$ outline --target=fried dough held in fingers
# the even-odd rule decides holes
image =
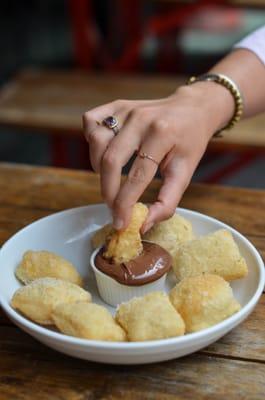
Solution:
[[[131,260],[138,256],[142,252],[143,248],[142,242],[141,240],[140,229],[144,222],[147,216],[148,212],[148,208],[144,204],[140,203],[136,203],[133,208],[131,220],[127,228],[123,230],[119,231],[114,231],[110,236],[107,242],[106,246],[106,250],[103,256],[107,259],[112,259],[115,264],[120,264]]]

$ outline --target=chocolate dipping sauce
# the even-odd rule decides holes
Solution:
[[[99,270],[122,284],[132,286],[138,286],[155,281],[167,272],[168,272],[172,264],[172,259],[170,254],[160,246],[156,244],[147,242],[143,242],[143,251],[139,256],[128,262],[116,265],[110,260],[103,257],[104,249],[103,247],[96,256],[95,261],[95,265]]]

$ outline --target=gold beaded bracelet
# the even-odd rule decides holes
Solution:
[[[226,126],[217,131],[212,137],[222,137],[221,132],[224,130],[228,130],[232,128],[236,123],[240,121],[243,113],[243,98],[240,91],[235,82],[226,76],[222,74],[214,74],[208,73],[210,74],[204,74],[197,77],[192,76],[187,83],[189,85],[201,81],[212,81],[225,87],[230,92],[233,97],[235,105],[235,110],[233,116]]]

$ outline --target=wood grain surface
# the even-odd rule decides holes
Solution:
[[[118,399],[131,400],[160,399],[164,400],[179,399],[206,400],[214,398],[234,400],[242,399],[259,400],[264,399],[265,387],[265,322],[265,293],[258,305],[248,319],[220,340],[201,351],[190,356],[168,362],[142,366],[114,366],[91,363],[67,357],[45,347],[17,328],[0,311],[0,400],[56,399],[79,400],[101,399],[114,400]],[[51,213],[67,208],[101,202],[98,176],[87,172],[0,163],[0,245],[22,227],[35,220]],[[190,185],[180,205],[214,216],[233,226],[248,237],[265,257],[265,195],[263,191],[203,185]],[[155,180],[143,196],[144,201],[153,201],[161,183]]]
[[[80,134],[82,130],[82,114],[90,108],[118,99],[126,98],[131,99],[148,99],[167,96],[172,93],[177,86],[184,82],[184,78],[177,78],[158,77],[109,75],[95,74],[79,71],[55,70],[36,70],[28,69],[20,73],[2,88],[0,99],[0,123],[55,132],[58,131],[73,134]]]
[[[82,114],[90,108],[121,98],[128,99],[152,99],[165,97],[171,94],[179,86],[185,83],[186,78],[177,76],[131,76],[90,74],[79,71],[51,70],[28,70],[20,73],[0,90],[0,124],[1,124],[51,133],[60,133],[64,135],[73,134],[82,135]],[[258,116],[241,122],[235,126],[231,132],[227,132],[222,139],[212,139],[210,148],[247,150],[251,147],[265,150],[265,113]]]

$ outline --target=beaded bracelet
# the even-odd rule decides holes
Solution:
[[[243,113],[243,98],[240,91],[235,82],[226,76],[222,74],[204,74],[197,77],[192,76],[187,83],[189,85],[199,81],[212,81],[225,87],[230,92],[233,97],[235,105],[235,110],[233,116],[226,126],[218,130],[212,137],[222,137],[221,132],[224,130],[228,130],[232,128],[236,123],[240,121]]]

